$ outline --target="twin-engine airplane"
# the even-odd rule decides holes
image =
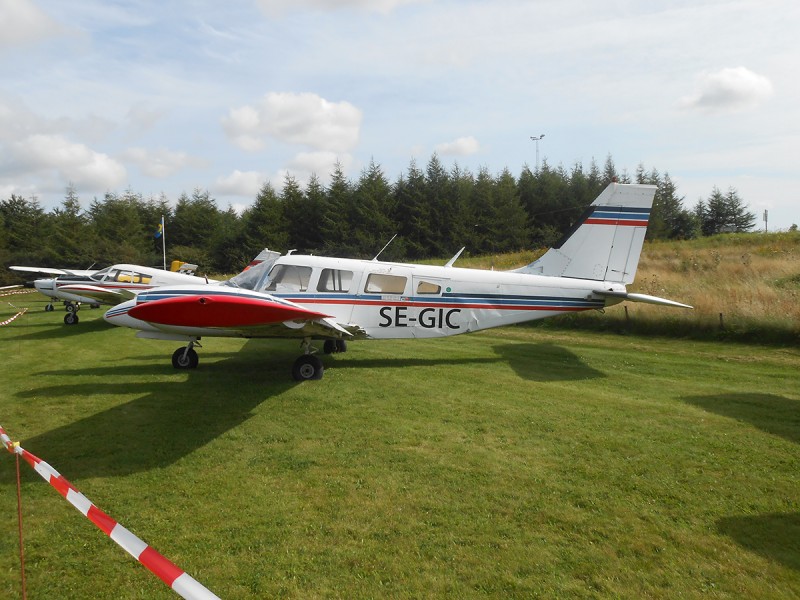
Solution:
[[[303,354],[295,361],[292,373],[296,380],[321,379],[325,367],[312,346],[312,340],[324,340],[324,353],[346,351],[346,339],[429,338],[455,335],[554,316],[568,312],[600,309],[626,300],[678,307],[692,307],[666,299],[628,292],[625,286],[634,280],[656,188],[652,186],[612,183],[603,191],[564,238],[535,262],[514,271],[501,272],[452,267],[458,254],[443,267],[335,258],[288,254],[270,259],[219,285],[165,286],[149,290],[107,311],[104,317],[109,323],[139,329],[138,337],[188,342],[172,355],[174,368],[197,368],[199,358],[194,348],[202,337],[300,338]]]
[[[69,270],[16,266],[8,267],[13,270],[55,275],[56,277],[37,279],[27,284],[51,299],[45,310],[54,311],[53,302],[58,300],[63,301],[67,313],[64,318],[64,324],[73,325],[79,322],[78,311],[83,303],[95,306],[102,304],[114,305],[132,298],[141,291],[168,284],[205,285],[210,280],[188,274],[197,266],[181,263],[174,266],[176,271],[168,271],[144,266],[128,264],[116,264],[101,270]]]

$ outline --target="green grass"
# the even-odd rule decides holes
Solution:
[[[136,339],[131,331],[106,327],[99,311],[83,309],[79,326],[64,327],[61,312],[44,313],[33,295],[14,304],[33,307],[28,314],[0,330],[3,353],[0,422],[27,449],[53,465],[95,503],[223,598],[416,597],[579,598],[796,598],[800,593],[800,358],[799,348],[693,341],[543,327],[516,327],[442,340],[355,342],[347,354],[324,358],[327,368],[323,381],[294,384],[288,372],[299,348],[289,341],[206,339],[198,371],[175,372],[168,359],[177,344]],[[23,463],[23,486],[28,598],[172,598],[176,596],[97,529]],[[0,455],[0,593],[19,598],[14,457]],[[0,321],[16,311],[0,303]]]

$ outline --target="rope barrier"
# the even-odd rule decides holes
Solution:
[[[49,464],[22,448],[18,442],[13,442],[0,425],[0,440],[8,451],[24,459],[46,481],[61,494],[64,498],[115,542],[183,598],[187,600],[221,600],[216,595],[97,507]]]
[[[19,317],[26,313],[28,309],[24,308],[18,312],[13,316],[3,321],[0,321],[0,326],[2,326],[7,325],[15,320]],[[15,307],[11,306],[14,308],[17,308]]]
[[[0,297],[15,295],[21,295],[33,293],[37,291],[33,289],[26,289],[22,290],[0,291]],[[1,287],[0,290],[4,290]]]

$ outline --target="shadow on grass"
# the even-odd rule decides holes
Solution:
[[[776,561],[796,571],[800,571],[800,513],[793,513],[785,514],[778,513],[769,515],[727,517],[717,521],[717,528],[719,532],[731,538],[739,545],[772,561]]]
[[[142,367],[107,367],[62,372],[62,377],[98,375],[96,382],[39,387],[16,395],[34,401],[41,398],[63,398],[65,402],[75,403],[94,396],[109,396],[119,404],[24,441],[22,446],[45,461],[53,460],[53,466],[68,479],[121,476],[168,466],[199,449],[207,443],[249,419],[254,409],[295,385],[283,360],[264,361],[263,353],[251,352],[232,353],[224,360],[207,363],[197,370],[176,372],[169,366],[175,378],[171,381],[152,381],[153,371]],[[125,401],[132,394],[136,398]]]
[[[732,393],[726,394],[682,397],[682,400],[699,407],[707,411],[749,423],[765,432],[782,437],[794,443],[800,443],[800,401],[773,394],[749,393]]]
[[[32,331],[13,336],[13,340],[26,341],[61,339],[107,330],[115,330],[114,326],[107,323],[101,319],[96,319],[81,321],[77,324],[73,325],[65,325],[63,322],[63,317],[57,318],[54,323],[39,323],[28,325],[24,328]],[[19,326],[18,330],[24,329]]]
[[[540,382],[559,381],[576,381],[604,377],[603,373],[589,366],[581,359],[570,351],[560,346],[548,343],[520,343],[496,345],[492,348],[523,379]]]
[[[551,344],[519,343],[496,345],[491,348],[498,356],[492,357],[464,357],[432,356],[408,358],[391,357],[362,359],[335,354],[335,359],[327,361],[332,365],[341,368],[366,369],[397,368],[422,368],[434,366],[449,365],[458,366],[463,365],[497,363],[506,363],[523,379],[541,382],[579,380],[603,377],[604,374],[588,366],[578,357],[567,349]]]
[[[726,342],[780,347],[796,345],[800,340],[800,331],[795,327],[788,327],[766,322],[749,322],[740,320],[728,323],[721,328],[719,322],[711,319],[704,323],[665,316],[661,319],[649,318],[632,318],[628,320],[618,315],[592,313],[576,313],[563,315],[553,319],[535,321],[521,326],[560,330],[590,331],[625,335],[629,334],[670,339],[688,339],[702,341]]]

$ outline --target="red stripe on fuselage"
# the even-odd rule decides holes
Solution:
[[[642,226],[646,227],[648,224],[648,220],[634,220],[612,219],[590,218],[583,222],[586,224],[611,225],[632,226]]]

